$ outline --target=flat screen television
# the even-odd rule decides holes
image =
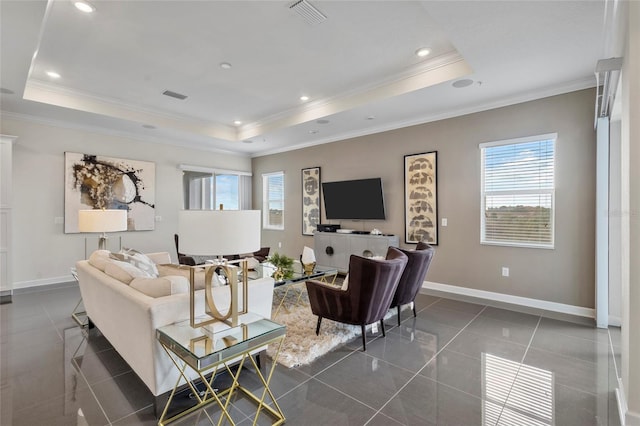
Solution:
[[[348,219],[355,220],[385,220],[384,198],[381,178],[373,178],[369,179],[329,182],[322,183],[326,220],[344,220]]]

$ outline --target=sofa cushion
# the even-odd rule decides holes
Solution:
[[[182,265],[158,265],[159,275],[161,277],[172,276],[172,275],[184,277],[189,283],[190,275],[190,267]],[[197,290],[204,289],[204,280],[205,274],[203,269],[199,268],[195,272],[195,289]]]
[[[184,277],[188,283],[190,279],[190,269],[191,267],[183,265],[157,265],[159,272],[159,277],[166,277],[174,275]],[[205,288],[205,272],[204,267],[196,267],[195,274],[195,289],[200,290]],[[226,281],[224,277],[213,274],[215,275],[212,280],[212,286],[215,287],[226,285]]]
[[[107,250],[95,250],[90,256],[88,260],[89,264],[103,272],[104,272],[106,264],[110,261],[110,252]]]
[[[188,280],[180,276],[165,276],[167,277],[155,278],[136,278],[131,281],[130,286],[131,287],[151,297],[157,298],[175,294],[188,293],[189,291],[189,284]]]
[[[104,273],[121,282],[128,284],[135,278],[151,278],[147,273],[128,263],[110,259],[106,264],[104,271]]]
[[[146,255],[137,251],[137,250],[129,248],[124,248],[118,253],[112,253],[110,258],[120,261],[129,263],[146,273],[149,277],[156,278],[159,276],[159,272],[155,263]]]

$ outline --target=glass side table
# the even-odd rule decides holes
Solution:
[[[225,330],[212,332],[208,327],[192,328],[187,320],[157,329],[156,337],[181,375],[172,390],[157,425],[166,425],[211,403],[216,402],[222,411],[219,421],[224,417],[231,425],[235,424],[229,413],[229,403],[234,392],[241,391],[256,404],[255,425],[262,409],[275,419],[274,426],[285,423],[285,417],[276,400],[269,386],[277,362],[276,361],[286,335],[286,327],[253,314],[247,314],[244,318],[247,322]],[[185,382],[190,388],[197,404],[167,419],[169,407],[178,389]],[[248,360],[252,364],[264,388],[259,398],[250,391],[239,384],[238,380],[244,364]],[[272,343],[279,345],[274,360],[265,378],[250,353]],[[233,381],[229,388],[221,391],[214,390],[212,386],[219,369],[228,372]],[[194,383],[185,372],[188,368],[193,370],[206,388],[204,392],[198,392]],[[234,373],[230,366],[232,362],[238,362],[238,369]],[[274,407],[264,402],[268,395]],[[204,377],[211,370],[210,380]],[[221,400],[226,395],[226,401]]]
[[[309,273],[305,272],[300,262],[295,261],[293,265],[293,272],[291,277],[274,282],[274,289],[280,287],[284,288],[284,292],[280,298],[278,305],[271,318],[276,319],[283,308],[288,314],[289,310],[285,304],[289,292],[297,292],[297,297],[294,301],[291,306],[298,306],[305,291],[305,282],[308,280],[319,280],[332,285],[334,284],[337,277],[338,272],[336,268],[317,266]],[[248,279],[256,279],[271,276],[276,269],[268,264],[263,263],[256,266],[254,270],[248,271]]]
[[[81,310],[80,306],[84,303],[81,296],[78,302],[72,311],[71,316],[74,321],[81,327],[88,325],[88,319],[87,314],[85,310]],[[79,282],[76,267],[71,267],[71,273],[76,282]]]

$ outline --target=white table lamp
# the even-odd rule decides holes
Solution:
[[[119,209],[95,209],[93,210],[79,210],[78,215],[78,228],[80,232],[99,233],[103,233],[99,238],[98,248],[102,250],[106,249],[107,245],[107,232],[127,231],[127,210]]]
[[[219,256],[254,252],[260,248],[261,227],[259,210],[180,210],[178,217],[178,229],[181,251],[188,255],[196,255],[200,256],[213,255]],[[245,259],[241,263],[243,270],[242,278],[243,290],[243,312],[238,311],[238,296],[237,267],[226,263],[221,265],[207,265],[205,276],[205,312],[214,319],[196,322],[194,302],[195,284],[194,266],[190,273],[191,310],[190,321],[193,328],[206,325],[216,321],[230,322],[232,326],[236,326],[238,322],[238,314],[247,312],[248,300],[247,271],[247,263]],[[229,311],[225,314],[221,314],[215,305],[211,291],[213,274],[220,273],[226,275],[231,293]]]

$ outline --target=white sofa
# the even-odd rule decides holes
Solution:
[[[110,276],[105,271],[105,263],[95,260],[94,254],[90,259],[77,262],[76,266],[81,294],[87,314],[90,319],[156,397],[173,389],[178,378],[179,373],[155,337],[157,328],[189,318],[189,305],[188,282],[184,277],[167,277],[171,267],[164,267],[164,279],[147,280],[137,279],[128,284],[115,278],[121,276],[109,270]],[[274,282],[271,277],[249,281],[248,311],[269,319],[271,315]],[[216,304],[222,308],[228,306],[229,290],[225,287],[214,287],[213,291]],[[155,253],[146,255],[159,265],[171,263],[170,253]],[[196,293],[196,314],[202,314],[204,310],[204,291],[199,289]],[[153,294],[158,297],[153,297],[147,294]]]

